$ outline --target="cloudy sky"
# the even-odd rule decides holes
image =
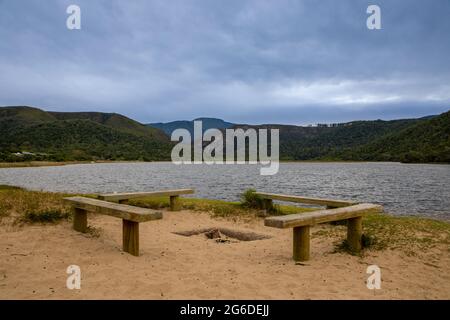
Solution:
[[[142,122],[167,121],[209,116],[242,123],[284,123],[301,124],[368,119],[388,119],[423,116],[450,110],[450,0],[319,0],[254,0],[152,0],[148,1],[94,0],[0,0],[0,105],[30,105],[56,111],[97,111],[121,113]],[[367,6],[375,3],[381,7],[382,30],[367,30]],[[66,26],[66,9],[72,3],[81,7],[81,30],[68,30]]]

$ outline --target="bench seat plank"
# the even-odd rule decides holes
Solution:
[[[353,205],[357,204],[356,202],[339,200],[326,199],[314,198],[298,196],[290,195],[276,194],[261,192],[255,192],[255,194],[263,198],[267,199],[284,201],[302,203],[309,204],[313,204],[332,207],[338,208],[339,207],[344,207]]]
[[[136,222],[144,222],[152,220],[161,219],[162,217],[162,213],[158,211],[127,205],[114,203],[100,200],[82,197],[71,197],[63,199],[69,203],[75,208],[84,210],[90,212],[112,216],[126,220]]]
[[[266,218],[264,224],[269,227],[282,228],[290,228],[317,224],[360,217],[365,214],[372,213],[380,213],[384,210],[382,206],[368,203],[362,203],[364,204],[359,204],[341,208],[314,211],[309,213],[302,213]]]
[[[165,190],[161,191],[143,192],[120,193],[101,194],[97,196],[100,200],[111,201],[116,201],[125,200],[150,196],[154,197],[163,196],[175,196],[187,194],[192,194],[196,191],[193,189],[177,189],[175,190]]]

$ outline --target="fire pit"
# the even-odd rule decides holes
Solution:
[[[270,236],[259,234],[252,232],[246,232],[240,231],[224,228],[201,228],[203,229],[190,230],[188,231],[174,232],[175,234],[188,237],[193,236],[204,235],[205,238],[213,240],[218,243],[234,243],[242,241],[252,241],[266,239],[270,238]]]

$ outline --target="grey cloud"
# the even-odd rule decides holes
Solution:
[[[114,0],[87,1],[21,1],[3,0],[0,5],[0,105],[33,105],[56,110],[94,110],[123,113],[143,122],[165,121],[203,116],[215,116],[238,122],[268,122],[301,123],[376,118],[410,117],[442,112],[449,109],[450,93],[450,41],[448,37],[450,30],[450,2],[446,0],[424,1],[400,1],[377,0],[382,10],[382,31],[368,31],[365,25],[367,5],[374,3],[366,0],[322,1],[236,1],[124,1]],[[65,28],[66,7],[75,2],[80,5],[82,12],[82,30],[70,31]]]

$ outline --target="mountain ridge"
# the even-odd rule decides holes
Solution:
[[[111,113],[87,112],[49,112],[33,107],[20,106],[16,107],[0,107],[0,157],[1,161],[52,160],[60,161],[67,160],[154,160],[170,160],[170,150],[173,144],[165,134],[158,129],[148,127],[122,115]],[[12,154],[22,152],[26,150],[27,156],[15,156]],[[29,155],[28,153],[37,154],[36,156]]]
[[[230,128],[236,124],[228,122],[218,118],[201,117],[191,120],[179,120],[168,122],[162,122],[145,124],[149,127],[157,128],[164,131],[169,137],[174,130],[181,128],[186,129],[193,135],[194,129],[194,121],[198,121],[198,120],[202,121],[202,131],[205,132],[206,130],[214,128],[219,129],[225,129]]]
[[[33,107],[0,107],[0,161],[47,160],[170,160],[170,153],[174,142],[169,141],[172,130],[185,127],[193,136],[193,121],[202,119],[204,131],[213,127],[224,131],[229,128],[280,129],[280,160],[331,160],[425,162],[443,162],[450,163],[450,111],[441,114],[412,119],[384,120],[361,120],[331,125],[303,126],[272,124],[259,125],[235,124],[221,119],[204,117],[191,120],[174,121],[167,123],[155,123],[146,125],[116,113],[88,112],[49,112]],[[13,156],[23,151],[37,154],[33,156]]]

